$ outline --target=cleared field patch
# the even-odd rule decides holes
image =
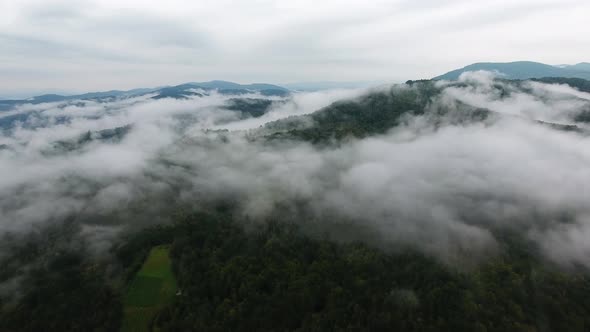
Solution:
[[[124,302],[124,318],[122,331],[149,331],[150,324],[161,308],[168,304],[173,298],[177,288],[176,280],[173,274],[169,254],[169,248],[166,246],[158,246],[151,249],[150,253],[128,288]]]
[[[158,304],[160,299],[161,288],[163,280],[160,278],[141,276],[137,276],[134,280],[127,293],[125,301],[126,306],[141,307],[150,307]]]

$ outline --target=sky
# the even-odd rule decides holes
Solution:
[[[35,92],[76,92],[147,87],[220,79],[244,83],[255,82],[282,83],[324,81],[364,81],[399,82],[411,79],[429,78],[474,62],[532,60],[551,64],[576,63],[590,60],[585,55],[590,54],[588,13],[590,4],[587,0],[518,0],[476,1],[454,0],[375,0],[369,1],[335,0],[312,1],[244,0],[189,1],[109,0],[0,0],[0,97],[31,94]]]

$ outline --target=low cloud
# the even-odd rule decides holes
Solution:
[[[497,112],[499,116],[480,122],[441,125],[433,122],[429,114],[411,118],[386,134],[326,147],[319,147],[300,141],[268,141],[256,136],[262,123],[289,116],[310,113],[342,98],[357,98],[362,91],[344,91],[295,94],[292,98],[279,100],[260,118],[241,118],[223,107],[230,96],[214,95],[183,100],[154,100],[144,97],[100,103],[87,101],[76,103],[23,106],[15,112],[35,112],[39,126],[21,123],[4,132],[1,143],[11,147],[0,151],[0,181],[0,232],[22,232],[72,218],[83,225],[81,235],[95,239],[103,249],[119,232],[170,219],[171,209],[180,206],[198,207],[227,201],[235,205],[238,219],[255,221],[278,216],[292,219],[307,227],[388,247],[409,246],[449,262],[494,254],[500,250],[494,234],[499,229],[513,229],[537,244],[546,257],[560,263],[589,265],[590,242],[586,235],[590,227],[590,193],[583,188],[590,180],[590,139],[584,134],[556,130],[536,120],[573,123],[571,115],[588,106],[588,95],[567,86],[527,82],[520,85],[498,81],[485,72],[462,77],[462,84],[437,83],[442,92],[430,100],[430,110],[464,104]],[[74,137],[85,132],[127,126],[133,127],[119,142],[93,141],[77,150],[50,155],[44,153],[54,141]],[[359,230],[358,234],[339,234],[338,223]],[[223,128],[233,129],[229,131],[206,131]]]

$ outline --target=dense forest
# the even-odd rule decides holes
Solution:
[[[311,114],[283,119],[265,124],[268,139],[294,139],[307,141],[316,144],[324,144],[354,138],[361,138],[382,134],[416,116],[425,116],[438,126],[442,120],[455,124],[481,122],[489,117],[499,115],[496,111],[471,105],[458,101],[452,105],[441,104],[439,99],[447,87],[468,88],[470,83],[456,82],[439,85],[435,80],[410,80],[404,85],[396,85],[386,88],[377,89],[371,93],[352,100],[339,101],[325,108]],[[497,79],[488,92],[504,100],[520,92],[528,92],[532,89],[528,85],[531,81],[542,83],[567,85],[585,92],[590,91],[590,81],[577,78],[568,78],[549,77],[527,81]],[[572,115],[571,120],[582,123],[590,122],[590,108]],[[555,129],[570,130],[578,130],[575,125],[564,126],[550,122],[545,124],[554,125]]]
[[[110,250],[117,263],[113,266],[87,261],[84,251],[69,249],[58,250],[54,246],[58,238],[18,245],[15,256],[3,261],[3,265],[36,261],[35,266],[26,274],[20,299],[15,303],[3,303],[0,327],[3,331],[113,331],[121,324],[121,296],[127,283],[152,247],[161,244],[170,244],[173,267],[181,291],[170,305],[163,309],[151,324],[160,331],[392,331],[586,331],[590,325],[590,280],[582,271],[564,270],[542,261],[530,243],[510,232],[498,234],[503,246],[501,255],[470,268],[456,269],[408,248],[388,250],[357,242],[339,242],[322,235],[305,235],[293,224],[274,221],[244,227],[223,214],[192,213],[179,216],[174,224],[149,228],[132,235]]]
[[[406,88],[397,86],[376,91],[353,100],[347,100],[339,101],[325,108],[311,114],[274,121],[266,124],[266,129],[272,133],[268,135],[268,139],[295,139],[307,141],[314,143],[325,143],[331,140],[340,140],[350,138],[363,138],[371,135],[382,134],[403,122],[403,119],[418,115],[423,115],[432,98],[436,97],[440,92],[440,88],[435,87],[435,81],[422,81],[414,83],[409,81]]]

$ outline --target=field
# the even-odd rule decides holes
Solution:
[[[125,314],[122,331],[148,331],[150,323],[157,314],[160,309],[171,301],[177,289],[176,281],[171,268],[171,262],[169,256],[169,248],[166,246],[158,246],[151,249],[150,253],[128,288],[124,301],[124,314]]]

